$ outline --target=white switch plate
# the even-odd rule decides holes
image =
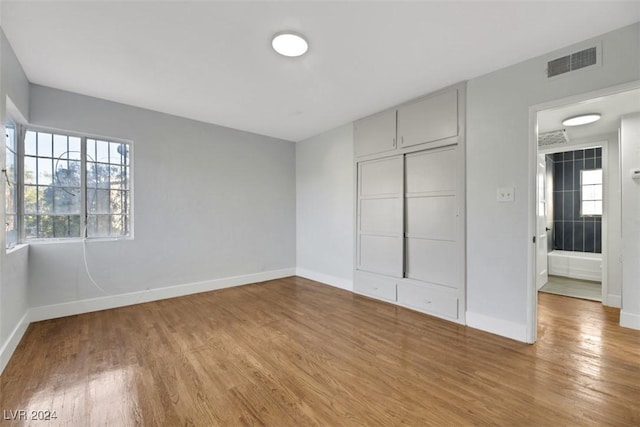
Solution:
[[[500,202],[513,202],[515,198],[515,188],[513,187],[504,187],[502,188],[498,188],[497,193],[497,201]]]

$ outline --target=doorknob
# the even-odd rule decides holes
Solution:
[[[551,228],[546,227],[546,229],[545,227],[546,231],[551,231]]]

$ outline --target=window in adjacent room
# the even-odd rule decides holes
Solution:
[[[581,170],[581,216],[602,216],[602,187],[602,169],[593,169],[591,170]]]
[[[13,121],[8,120],[6,124],[5,161],[3,172],[5,180],[5,209],[6,231],[6,247],[11,248],[17,244],[18,240],[18,229],[17,196],[18,174],[17,167],[18,163],[16,126]]]
[[[23,186],[24,208],[24,239],[99,237],[123,237],[130,236],[131,187],[130,144],[47,131],[28,129],[25,134],[24,147],[24,182]]]

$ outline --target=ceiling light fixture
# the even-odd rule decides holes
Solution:
[[[589,113],[587,114],[583,114],[576,116],[570,117],[562,121],[563,126],[575,126],[587,124],[597,121],[601,118],[601,115],[597,113]]]
[[[275,51],[283,56],[292,57],[297,57],[302,55],[308,51],[308,42],[301,36],[291,32],[281,32],[274,35],[272,42],[272,46]]]

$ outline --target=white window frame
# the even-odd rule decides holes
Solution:
[[[598,168],[594,169],[584,169],[580,171],[580,217],[602,217],[603,209],[603,200],[602,193],[604,189],[603,186],[603,172],[602,168]],[[585,184],[584,181],[584,172],[593,172],[598,170],[600,173],[600,183],[591,184],[593,183]],[[585,214],[583,208],[585,202],[594,202],[600,202],[600,212],[592,214]],[[600,188],[600,198],[585,199],[585,187],[597,187],[598,185]]]
[[[132,240],[134,236],[134,158],[133,141],[118,138],[108,137],[62,130],[30,125],[21,126],[20,138],[18,142],[19,154],[18,194],[19,202],[18,209],[19,227],[19,243],[36,243],[60,241],[60,242],[88,240],[96,241],[103,240],[109,241],[118,240]],[[29,131],[47,133],[80,138],[81,142],[80,162],[81,166],[80,181],[80,236],[64,237],[41,237],[29,238],[25,237],[24,216],[27,215],[24,210],[24,166],[26,133]],[[112,236],[89,236],[87,224],[89,215],[87,205],[87,165],[86,146],[89,139],[127,145],[129,159],[128,163],[129,171],[128,183],[129,203],[128,219],[127,223],[128,235]]]

